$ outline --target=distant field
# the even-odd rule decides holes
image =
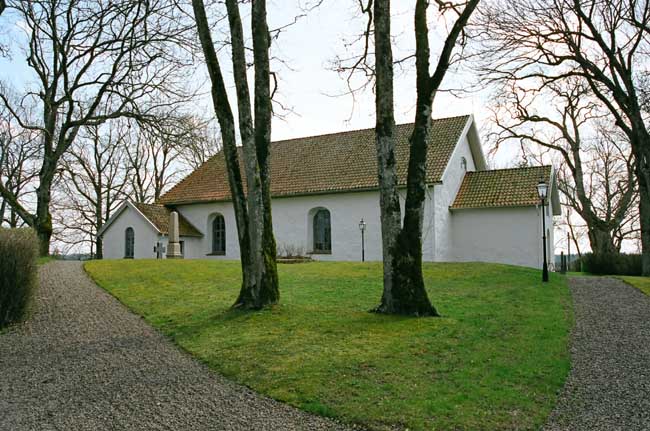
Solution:
[[[551,282],[542,286],[539,270],[489,264],[425,264],[425,275],[429,296],[443,317],[419,319],[386,316],[369,313],[381,297],[381,266],[377,264],[323,262],[280,266],[281,305],[261,312],[229,311],[238,293],[240,278],[239,262],[215,261],[118,260],[87,262],[85,268],[102,287],[202,361],[223,374],[262,393],[306,410],[379,429],[397,426],[417,430],[469,430],[538,429],[548,416],[569,369],[568,336],[572,320],[570,297],[565,277],[551,273]]]

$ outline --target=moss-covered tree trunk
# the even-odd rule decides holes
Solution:
[[[270,155],[272,112],[270,82],[270,65],[269,54],[271,37],[268,30],[266,0],[253,0],[252,9],[252,29],[255,72],[255,98],[254,102],[255,110],[255,144],[261,182],[262,210],[261,228],[262,228],[260,266],[258,284],[263,287],[260,290],[261,302],[265,304],[279,302],[279,292],[277,266],[277,248],[273,230],[271,196]]]
[[[259,309],[279,301],[279,293],[276,260],[276,249],[272,226],[269,170],[268,166],[271,124],[270,78],[269,61],[269,34],[266,19],[266,5],[264,1],[254,1],[251,18],[255,61],[255,117],[253,121],[248,81],[243,28],[237,0],[225,0],[230,30],[232,58],[239,118],[239,129],[242,142],[244,167],[248,195],[244,195],[235,139],[234,119],[225,89],[225,85],[211,37],[202,0],[192,0],[199,34],[213,85],[213,101],[222,132],[227,166],[237,221],[243,276],[242,286],[233,307],[245,309]]]
[[[225,84],[212,39],[203,0],[193,0],[192,4],[198,33],[212,85],[211,92],[215,113],[220,126],[225,162],[228,174],[229,184],[237,227],[242,273],[242,288],[250,284],[250,245],[248,225],[248,214],[239,163],[238,150],[237,151],[234,118],[228,97]]]
[[[470,0],[454,25],[445,43],[434,76],[429,75],[429,59],[430,55],[427,16],[428,0],[417,0],[415,10],[417,93],[416,115],[414,129],[409,142],[409,160],[407,178],[407,191],[403,224],[400,228],[400,214],[395,165],[395,154],[393,96],[393,66],[390,24],[390,0],[374,0],[374,24],[377,122],[376,127],[376,136],[378,159],[378,173],[384,254],[384,289],[381,302],[376,311],[384,313],[419,316],[438,316],[437,312],[430,302],[425,288],[422,271],[422,224],[424,213],[426,182],[426,161],[429,138],[433,100],[448,68],[451,55],[457,39],[479,1]]]
[[[642,276],[650,276],[650,140],[645,143],[645,147],[638,146],[635,153],[636,167],[639,189],[639,214],[641,234],[642,256]]]
[[[266,6],[264,1],[254,1],[252,7],[252,27],[255,73],[255,118],[253,123],[248,81],[243,30],[237,0],[227,0],[226,4],[231,34],[233,65],[238,104],[240,132],[244,154],[244,164],[246,173],[248,194],[247,198],[249,219],[248,225],[250,245],[251,260],[249,283],[243,285],[234,307],[249,309],[256,309],[279,302],[279,293],[276,260],[276,249],[271,220],[270,193],[270,182],[268,166],[268,157],[270,141],[271,119],[269,49],[269,35],[266,19]]]
[[[390,4],[389,0],[376,0],[374,4],[376,92],[376,141],[382,234],[384,286],[381,302],[376,311],[382,313],[421,316],[433,316],[438,314],[429,301],[422,278],[421,233],[417,234],[417,226],[408,223],[408,218],[414,216],[413,209],[406,208],[404,228],[401,224],[401,215],[397,183],[394,130],[395,126],[393,92],[393,60],[391,43]],[[418,164],[422,155],[411,146],[409,172],[409,178],[418,173],[410,167],[411,163]]]

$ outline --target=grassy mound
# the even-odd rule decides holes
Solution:
[[[565,278],[551,273],[551,282],[542,286],[540,271],[503,265],[442,263],[424,265],[429,297],[444,317],[419,319],[386,316],[368,313],[381,297],[381,265],[373,263],[320,262],[280,266],[281,305],[255,313],[228,310],[237,297],[240,281],[239,262],[211,261],[88,261],[85,269],[101,286],[212,368],[262,393],[312,412],[380,429],[396,425],[418,430],[441,429],[493,430],[498,429],[537,429],[545,420],[569,369],[568,334],[572,319],[570,297]]]

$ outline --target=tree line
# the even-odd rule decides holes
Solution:
[[[9,213],[9,224],[24,223],[34,228],[40,238],[40,254],[47,255],[55,228],[74,229],[70,220],[84,220],[77,234],[92,238],[126,195],[141,201],[154,201],[177,177],[176,166],[195,167],[222,146],[226,163],[240,246],[243,281],[235,306],[255,310],[279,301],[280,294],[272,220],[269,163],[276,72],[271,69],[271,52],[284,28],[269,29],[266,0],[227,0],[222,4],[160,0],[145,3],[123,0],[113,2],[44,0],[40,1],[7,1],[2,19],[20,20],[25,32],[19,39],[36,82],[17,89],[1,83],[0,216]],[[489,90],[493,119],[487,138],[495,148],[516,141],[524,160],[551,161],[558,165],[563,201],[584,220],[592,250],[597,253],[619,252],[622,240],[638,234],[642,246],[644,274],[650,275],[650,138],[646,124],[648,101],[647,61],[650,13],[648,1],[558,0],[486,0],[448,1],[414,0],[411,10],[415,47],[407,58],[394,58],[390,0],[356,0],[368,24],[360,33],[361,54],[338,63],[338,70],[353,76],[360,72],[375,91],[376,146],[383,246],[384,290],[376,312],[424,316],[438,315],[427,295],[422,275],[422,219],[424,202],[426,156],[434,103],[449,71],[469,70],[474,80],[461,90]],[[410,138],[405,207],[402,215],[398,194],[395,152],[394,78],[397,65],[415,70],[414,129]],[[218,130],[184,111],[198,91],[187,86],[188,69],[206,67]],[[440,47],[431,48],[433,32],[445,34]],[[245,27],[241,7],[249,11],[249,25]],[[94,239],[94,250],[101,254],[101,239]],[[327,0],[312,2],[312,8],[327,4]],[[234,83],[233,101],[227,89]]]

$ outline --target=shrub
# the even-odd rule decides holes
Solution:
[[[34,231],[30,229],[0,229],[0,328],[8,324],[19,321],[24,318],[37,283],[37,262],[38,242]]]
[[[589,273],[601,275],[629,275],[634,276],[641,275],[642,269],[641,255],[637,254],[598,254],[588,253],[582,255],[581,261],[582,265],[582,271]]]

